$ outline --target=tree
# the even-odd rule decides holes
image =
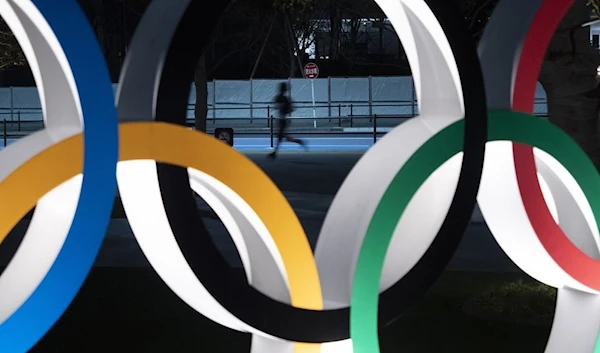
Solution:
[[[298,31],[306,38],[310,30],[322,32],[311,35],[318,39],[317,46],[318,50],[325,49],[327,54],[318,53],[318,56],[329,56],[328,60],[320,65],[326,69],[329,63],[344,68],[342,75],[393,74],[408,73],[410,69],[406,58],[401,49],[401,44],[386,16],[373,0],[322,0],[317,3],[313,12],[307,14],[310,23],[300,18],[295,26],[305,30]],[[458,3],[469,24],[474,37],[479,37],[497,0],[460,0]],[[397,45],[384,40],[389,33],[396,37]],[[318,24],[311,28],[310,24]],[[297,37],[302,41],[300,33]]]
[[[321,16],[323,25],[319,26],[329,32],[326,37],[322,33],[317,35],[319,48],[326,48],[328,61],[346,69],[345,75],[362,75],[366,70],[370,73],[387,66],[386,71],[396,73],[408,71],[408,64],[403,56],[385,52],[384,36],[387,32],[395,34],[394,30],[383,12],[373,0],[327,0],[320,2],[319,6],[329,13],[329,17]],[[397,54],[400,54],[400,44],[398,40]]]
[[[0,71],[13,66],[23,66],[27,64],[26,59],[15,37],[12,33],[5,21],[0,19]]]
[[[241,48],[255,47],[254,55],[260,56],[264,46],[260,39],[267,40],[274,22],[264,20],[268,18],[280,18],[285,20],[279,21],[282,31],[276,31],[282,33],[289,33],[287,27],[296,23],[306,23],[306,14],[313,10],[316,0],[250,0],[253,6],[243,6],[250,2],[247,0],[234,0],[222,18],[222,22],[227,20],[227,17],[235,18],[237,24],[242,19],[252,22],[247,27],[243,27],[241,31],[234,32],[235,39],[232,41],[237,44],[241,37],[244,44]],[[208,105],[208,90],[206,89],[208,81],[207,60],[207,52],[205,47],[205,53],[200,59],[195,72],[194,82],[196,89],[195,118],[195,129],[206,133]],[[298,41],[288,37],[289,44],[287,51],[291,56],[300,55],[302,48],[298,48]],[[212,41],[207,47],[219,43],[226,42],[216,34]],[[213,65],[213,69],[225,61],[228,57],[223,55]],[[310,40],[310,31],[295,30],[295,35],[307,33],[306,41]],[[274,49],[279,51],[282,46],[277,45]],[[233,55],[238,51],[230,51],[228,55]],[[290,63],[290,72],[294,63]],[[274,55],[275,59],[282,56]],[[218,29],[212,32],[218,34]],[[297,20],[303,18],[304,22]],[[295,20],[293,23],[290,18]]]
[[[545,56],[539,80],[546,93],[549,121],[561,128],[577,142],[592,160],[598,169],[600,169],[600,133],[598,122],[600,115],[600,90],[597,72],[600,62],[600,56],[597,50],[590,45],[590,28],[581,26],[590,21],[593,12],[597,17],[600,12],[600,0],[575,0],[574,4],[562,20],[554,34]],[[471,31],[475,38],[479,38],[498,0],[460,0],[461,8],[470,26]]]
[[[146,6],[149,4],[150,0],[79,0],[80,5],[88,17],[90,23],[96,34],[100,45],[104,53],[113,81],[118,77],[120,66],[124,57],[124,49],[127,44],[127,38],[124,38],[124,18],[128,16],[123,13],[121,4],[140,18]],[[28,64],[20,45],[5,21],[0,18],[0,72],[15,67],[27,67]],[[120,16],[106,16],[106,13],[116,13],[120,12]]]
[[[133,31],[132,28],[141,18],[141,14],[150,2],[150,0],[79,0],[79,4],[85,13],[95,33],[100,46],[102,50],[113,82],[117,82],[120,74],[120,69],[125,57],[129,39],[126,34]]]
[[[560,24],[548,48],[540,76],[540,81],[547,95],[548,115],[550,122],[558,126],[578,142],[594,163],[596,167],[600,170],[600,138],[598,122],[600,115],[600,91],[597,70],[600,65],[600,56],[597,50],[590,45],[590,32],[589,27],[581,27],[584,23],[589,22],[594,9],[598,9],[599,1],[595,0],[590,4],[585,0],[575,0],[574,4]]]
[[[491,15],[499,0],[460,0],[458,3],[461,13],[463,14],[468,26],[470,32],[474,39],[478,41],[481,37]]]

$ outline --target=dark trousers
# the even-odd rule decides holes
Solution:
[[[286,134],[286,130],[288,126],[289,122],[288,119],[284,118],[280,118],[279,120],[278,118],[278,128],[277,139],[278,137],[277,143],[275,147],[275,151],[273,153],[277,152],[282,141],[284,140],[302,145],[304,145],[303,141],[299,139],[294,138]]]

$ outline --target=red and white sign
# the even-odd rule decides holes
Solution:
[[[304,70],[304,74],[305,78],[312,79],[313,79],[317,78],[319,74],[319,70],[318,66],[314,63],[310,62],[305,65]]]

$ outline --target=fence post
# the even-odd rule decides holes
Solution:
[[[10,119],[13,120],[14,120],[13,114],[14,108],[14,93],[13,88],[14,87],[10,86]]]
[[[270,147],[273,148],[274,146],[273,131],[274,133],[273,122],[273,117],[271,114],[270,119]]]
[[[332,115],[331,98],[331,78],[329,75],[327,79],[328,81],[328,116],[331,117]]]
[[[217,80],[215,79],[213,79],[213,100],[212,104],[213,108],[213,118],[216,118],[216,109],[217,111],[216,102],[216,84]]]
[[[373,113],[372,100],[373,96],[372,85],[372,77],[370,74],[368,77],[368,84],[369,90],[368,94],[369,102],[369,115],[371,116]]]
[[[250,115],[251,121],[252,123],[253,113],[253,80],[251,77],[250,82]]]
[[[20,109],[17,113],[18,123],[18,130],[20,133],[21,129],[21,112]]]
[[[353,116],[353,104],[350,104],[350,116]]]
[[[268,105],[267,108],[267,114],[268,128],[270,125],[270,121],[271,123],[270,118],[271,114],[270,113],[270,105]]]
[[[373,143],[374,145],[377,141],[377,115],[374,115],[373,126]]]
[[[412,86],[411,84],[412,89],[411,90],[412,96],[411,105],[412,113],[412,117],[416,116],[415,115],[415,99],[416,94],[414,84],[414,78],[415,77],[411,76]]]
[[[7,121],[5,118],[3,121],[3,131],[4,147],[8,146],[7,145]]]

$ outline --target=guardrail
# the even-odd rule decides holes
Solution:
[[[305,118],[313,118],[311,111],[313,108],[317,110],[327,108],[329,112],[328,116],[316,116],[316,118],[323,118],[362,115],[366,114],[360,114],[361,109],[366,112],[379,109],[395,109],[404,110],[406,114],[417,115],[417,107],[415,102],[403,101],[375,102],[371,104],[365,103],[340,103],[336,102],[331,104],[317,104],[313,106],[310,102],[294,101],[294,108],[297,110],[304,110],[308,112]],[[209,119],[250,119],[251,121],[257,119],[265,119],[275,113],[274,107],[269,103],[255,103],[251,106],[247,104],[235,103],[228,103],[228,105],[240,105],[238,106],[221,107],[215,108],[209,105],[207,108],[207,116]],[[0,118],[4,118],[9,121],[19,122],[20,121],[42,121],[42,108],[0,108]],[[187,108],[187,116],[192,117],[195,107],[193,104],[189,104]],[[232,114],[235,116],[215,116],[214,111],[226,112],[226,115]],[[242,112],[255,112],[245,117]],[[255,113],[260,111],[262,115]],[[397,111],[393,114],[400,114]]]
[[[416,101],[400,101],[351,102],[343,102],[333,101],[329,103],[320,103],[313,106],[311,102],[299,101],[294,101],[295,115],[310,119],[328,118],[349,116],[380,115],[407,115],[414,116],[419,114]],[[247,119],[251,122],[254,120],[267,118],[275,113],[272,103],[268,102],[253,102],[252,104],[242,103],[227,103],[228,106],[207,106],[207,117],[214,120],[223,119]],[[0,107],[0,119],[4,118],[10,121],[42,121],[42,108],[12,108]],[[536,111],[545,111],[546,99],[537,98],[535,101]],[[189,104],[187,110],[187,117],[192,118],[194,114],[194,104]],[[313,107],[317,114],[313,116]]]
[[[287,118],[291,120],[288,130],[290,134],[313,135],[372,135],[374,144],[378,137],[385,135],[388,131],[405,121],[414,117],[409,115],[399,115],[387,116],[383,115],[359,116],[338,116],[314,118]],[[274,146],[276,131],[276,118],[271,115],[267,118],[238,118],[207,118],[208,125],[213,125],[212,129],[207,129],[207,133],[212,135],[216,127],[233,127],[236,135],[270,135],[270,147]],[[43,129],[43,122],[35,120],[25,120],[11,121],[4,118],[2,125],[3,146],[7,146],[9,140],[16,140],[34,132]],[[191,128],[194,126],[194,119],[187,119],[187,126]],[[260,126],[249,120],[264,121],[264,125]],[[246,122],[245,124],[231,124],[235,120]],[[308,124],[314,121],[319,121],[318,127]],[[216,126],[218,122],[228,122],[222,126]],[[298,126],[298,123],[303,123],[307,126]],[[538,117],[548,117],[538,113]]]

